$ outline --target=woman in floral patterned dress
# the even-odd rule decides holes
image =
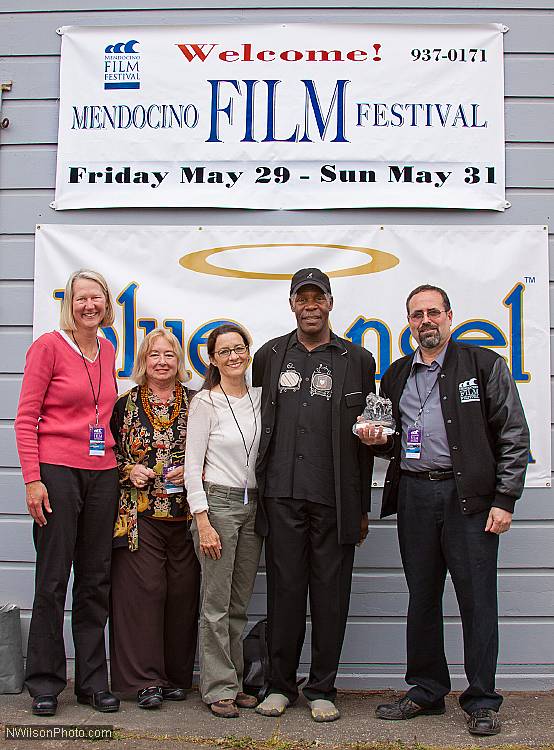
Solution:
[[[199,582],[199,567],[189,529],[190,515],[183,483],[184,460],[190,392],[182,385],[185,375],[182,349],[176,337],[164,329],[158,327],[145,337],[138,352],[132,377],[138,385],[117,400],[110,425],[115,439],[120,479],[120,500],[114,535],[110,624],[110,654],[112,689],[123,694],[135,693],[139,707],[147,709],[160,708],[164,700],[183,700],[191,685],[197,637]]]

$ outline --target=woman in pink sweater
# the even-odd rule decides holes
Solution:
[[[56,712],[58,695],[66,686],[66,662],[63,631],[66,591],[72,564],[74,573],[72,616],[72,627],[75,650],[75,690],[78,702],[88,704],[103,712],[118,711],[119,701],[108,690],[104,629],[107,621],[112,531],[117,507],[118,477],[109,422],[117,394],[115,375],[115,353],[111,342],[97,336],[98,327],[112,324],[114,317],[112,300],[105,280],[99,273],[82,270],[71,274],[61,307],[60,330],[41,335],[31,346],[27,355],[15,429],[29,512],[34,519],[33,536],[37,554],[34,603],[27,650],[26,685],[33,699],[32,710],[35,715],[51,716]]]

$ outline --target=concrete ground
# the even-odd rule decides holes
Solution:
[[[393,692],[341,692],[336,700],[343,716],[339,721],[320,725],[312,721],[306,704],[302,698],[279,719],[262,717],[251,710],[242,710],[240,718],[231,720],[215,718],[201,701],[197,692],[193,691],[184,702],[166,702],[160,710],[150,711],[139,709],[133,701],[122,701],[120,712],[113,714],[101,714],[89,707],[76,704],[72,691],[69,687],[61,696],[56,718],[39,718],[31,714],[28,694],[0,696],[0,748],[60,750],[75,750],[80,747],[108,750],[208,750],[215,748],[226,750],[304,750],[308,748],[358,750],[424,750],[428,748],[500,748],[512,750],[527,748],[554,750],[554,691],[536,694],[515,692],[506,694],[502,710],[503,732],[492,738],[474,738],[467,732],[464,717],[454,696],[448,697],[446,715],[420,717],[404,722],[381,721],[374,717],[374,706],[395,696]],[[113,725],[116,730],[114,739],[109,741],[6,740],[6,725],[14,724],[51,725]]]

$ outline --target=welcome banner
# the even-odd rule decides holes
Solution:
[[[102,332],[115,345],[121,390],[127,390],[136,352],[145,333],[160,325],[172,330],[182,343],[194,387],[200,386],[207,361],[205,343],[211,329],[225,321],[238,321],[252,334],[253,352],[268,339],[292,330],[297,325],[288,302],[291,275],[301,267],[317,266],[329,273],[335,302],[330,321],[336,333],[372,350],[377,363],[378,380],[393,360],[413,350],[406,318],[405,299],[411,289],[422,283],[433,283],[448,290],[453,310],[453,336],[457,340],[491,348],[506,358],[519,389],[531,430],[531,457],[526,486],[550,486],[550,402],[548,256],[546,227],[521,226],[480,228],[456,226],[334,226],[274,227],[82,226],[42,225],[37,227],[34,299],[34,337],[58,327],[59,303],[69,274],[80,267],[92,267],[105,275],[116,301],[116,323]]]
[[[503,30],[501,25],[234,24],[225,26],[109,27],[62,27],[62,40],[58,160],[54,208],[204,206],[286,209],[393,206],[489,209],[504,210]]]

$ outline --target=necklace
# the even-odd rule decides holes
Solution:
[[[156,431],[160,432],[169,429],[178,417],[183,400],[184,390],[179,381],[175,382],[175,400],[171,414],[167,419],[153,413],[148,396],[148,386],[144,385],[140,387],[140,395],[142,404],[145,412],[151,424]],[[185,399],[186,402],[186,394]]]

